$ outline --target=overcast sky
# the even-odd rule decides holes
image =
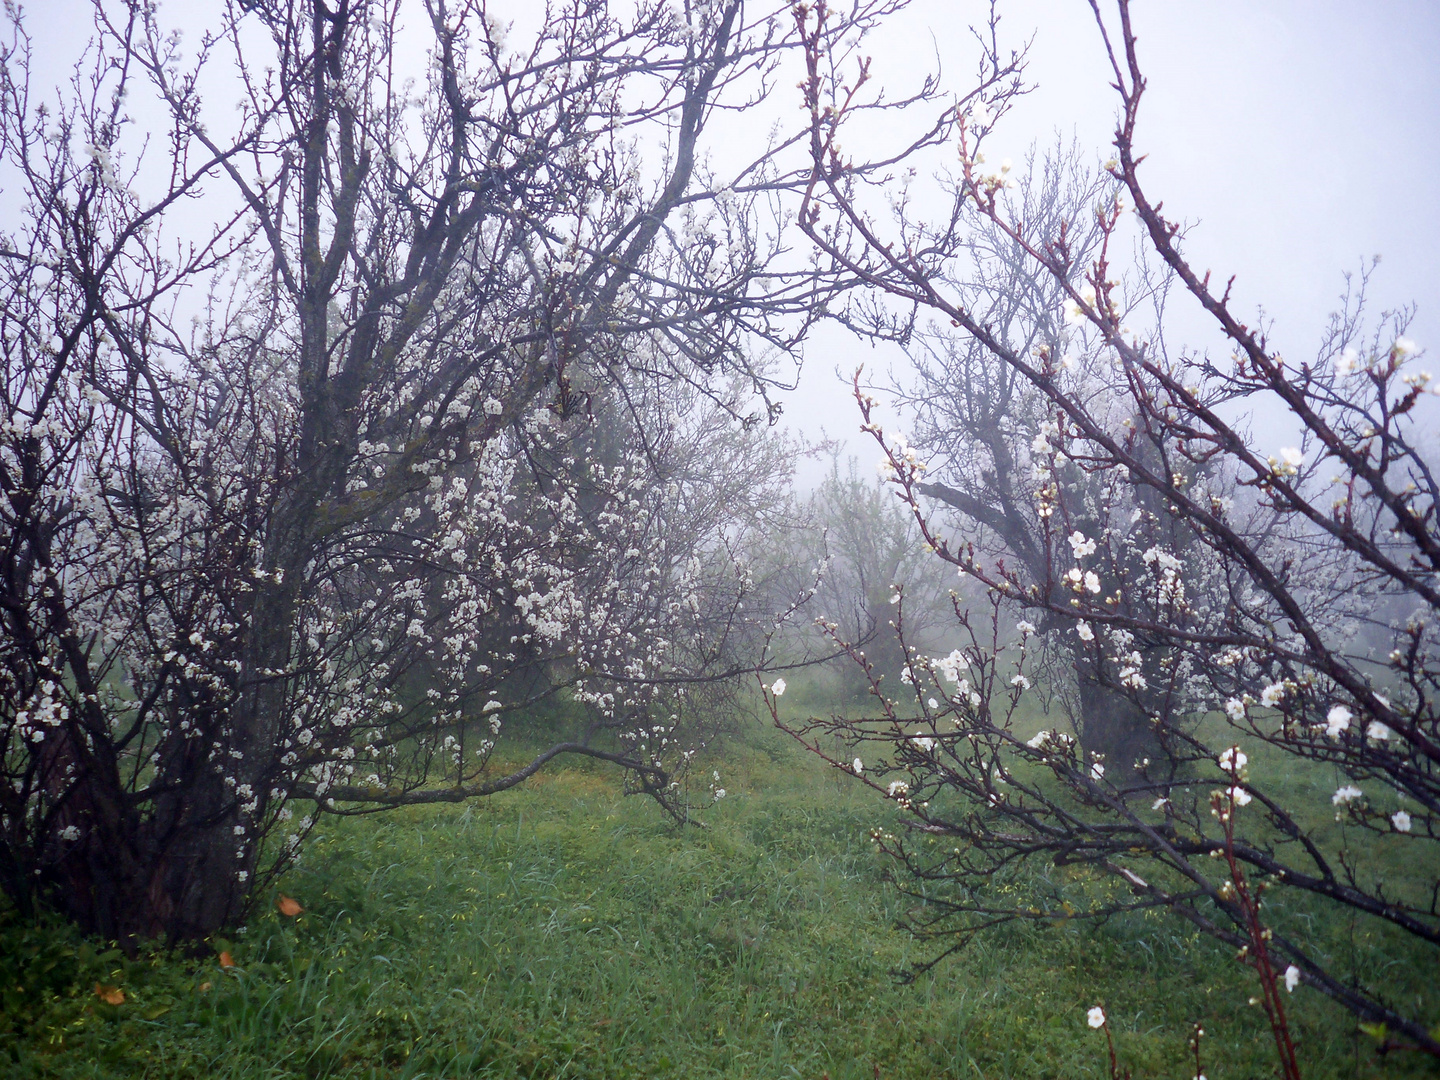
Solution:
[[[1186,243],[1193,263],[1220,278],[1236,275],[1236,310],[1248,318],[1262,304],[1275,323],[1272,344],[1291,357],[1310,356],[1343,285],[1342,275],[1377,253],[1384,258],[1373,289],[1377,308],[1415,302],[1420,309],[1410,336],[1429,347],[1440,337],[1440,0],[1134,0],[1134,19],[1149,85],[1136,141],[1149,157],[1141,176],[1169,215],[1196,225]],[[1001,0],[1002,30],[1014,44],[1033,37],[1029,78],[1039,86],[990,138],[989,158],[1020,157],[1033,142],[1073,134],[1101,160],[1108,155],[1117,102],[1087,0]],[[965,25],[985,15],[982,0],[918,0],[867,43],[877,79],[900,86],[940,59],[958,92],[974,66]],[[788,426],[807,435],[849,437],[859,424],[856,410],[834,372],[883,367],[886,359],[835,332],[812,342],[798,392],[782,396]],[[27,8],[44,59],[61,60],[88,30],[89,0],[34,0]],[[165,20],[199,26],[212,2],[162,3]],[[1170,340],[1203,336],[1199,317],[1180,312]],[[522,15],[535,9],[532,0],[494,1],[491,9]],[[797,97],[792,84],[781,79],[777,92]],[[855,450],[868,462],[875,451],[856,442]]]
[[[1249,317],[1260,304],[1276,320],[1272,344],[1291,357],[1311,356],[1343,285],[1342,275],[1377,253],[1383,257],[1373,294],[1380,308],[1415,302],[1420,308],[1410,336],[1429,347],[1440,337],[1440,2],[1419,0],[1135,0],[1134,21],[1148,84],[1137,141],[1149,158],[1141,176],[1169,216],[1197,224],[1186,244],[1194,264],[1221,277],[1236,275],[1237,311]],[[1117,106],[1101,44],[1086,0],[1001,0],[1012,41],[1034,36],[1029,75],[1040,87],[998,130],[987,157],[1020,157],[1030,142],[1072,133],[1103,160],[1113,131]],[[835,335],[811,347],[799,392],[785,397],[787,423],[808,434],[849,435],[859,424],[854,408],[833,373],[880,357]],[[984,4],[931,0],[915,5],[895,34],[871,41],[877,76],[906,75],[933,55],[926,30],[958,79],[974,65],[954,62],[967,20],[982,15]],[[868,446],[852,444],[865,462],[878,455]]]

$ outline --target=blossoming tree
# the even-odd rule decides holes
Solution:
[[[14,204],[0,248],[3,424],[0,461],[0,887],[22,909],[46,903],[108,938],[199,938],[242,917],[257,890],[294,855],[318,807],[335,812],[483,796],[522,781],[560,753],[603,757],[675,811],[674,776],[686,759],[687,688],[737,667],[737,615],[751,586],[730,553],[766,498],[767,353],[790,348],[847,276],[824,263],[788,260],[778,204],[808,170],[786,171],[782,140],[714,175],[703,151],[714,118],[763,95],[781,57],[800,43],[793,26],[734,1],[688,6],[560,3],[523,39],[474,4],[276,0],[232,3],[188,54],[151,5],[96,2],[93,35],[65,91],[51,101],[31,70],[31,41],[16,9],[0,59],[0,147]],[[501,770],[491,766],[498,731],[515,707],[564,686],[589,716],[589,727]],[[835,33],[857,32],[888,5],[865,3]]]
[[[978,84],[938,119],[959,162],[943,174],[954,204],[933,223],[919,216],[920,201],[891,197],[889,222],[838,146],[840,134],[867,93],[868,67],[836,79],[823,36],[825,7],[799,14],[808,39],[812,174],[801,222],[820,250],[892,300],[937,318],[942,356],[971,358],[965,380],[936,382],[932,394],[988,393],[976,376],[999,380],[1040,429],[993,438],[980,465],[1010,454],[1008,498],[1024,532],[1007,532],[998,493],[978,492],[933,424],[915,446],[882,430],[875,401],[856,387],[867,430],[881,443],[894,488],[940,558],[989,589],[986,604],[955,607],[968,644],[940,658],[909,647],[909,685],[875,684],[876,713],[791,727],[819,754],[839,735],[855,748],[833,761],[900,805],[907,828],[875,836],[923,885],[929,933],[965,935],[1000,922],[1166,910],[1231,946],[1256,970],[1286,1076],[1297,1074],[1283,995],[1310,986],[1352,1010],[1387,1044],[1440,1052],[1424,987],[1378,976],[1377,957],[1440,946],[1436,825],[1440,801],[1440,644],[1436,632],[1440,489],[1423,421],[1428,384],[1403,311],[1371,317],[1361,275],[1310,360],[1287,359],[1235,311],[1228,292],[1187,260],[1183,234],[1145,187],[1136,140],[1145,86],[1128,0],[1096,12],[1121,102],[1113,157],[1080,201],[1039,206],[982,149],[1016,88],[991,26]],[[1111,703],[1146,728],[1148,750],[1117,760],[1074,734],[1090,721],[1032,731],[1028,704],[1037,639],[1056,638]],[[1223,356],[1169,347],[1160,313],[1185,300],[1207,316],[1228,345]],[[1372,950],[1346,953],[1332,936],[1358,921]],[[1265,414],[1284,442],[1255,436],[1247,418]],[[953,417],[968,405],[943,399],[934,408]],[[984,443],[984,426],[971,422],[963,438]],[[1001,257],[976,259],[977,237]],[[1131,264],[1119,256],[1134,240],[1142,254]],[[992,421],[1024,426],[1004,409]]]
[[[948,543],[964,543],[971,556],[1014,568],[1032,586],[1046,588],[1062,607],[1074,596],[1099,592],[1101,577],[1082,565],[1096,554],[1099,531],[1108,535],[1111,577],[1134,580],[1157,568],[1177,597],[1206,590],[1193,559],[1182,583],[1179,558],[1186,536],[1152,503],[1128,505],[1129,520],[1117,520],[1118,489],[1106,471],[1078,468],[1054,453],[1058,428],[1045,396],[980,342],[922,324],[912,334],[910,377],[894,384],[892,398],[909,417],[911,439],[926,453],[926,477],[916,490],[953,513],[944,518]],[[1125,387],[1103,349],[1088,348],[1075,329],[1078,312],[1065,310],[1064,282],[1036,264],[998,225],[982,218],[961,239],[945,281],[980,322],[1015,352],[1057,356],[1073,393],[1114,424],[1125,416]],[[1028,658],[1085,749],[1123,782],[1145,758],[1159,758],[1145,708],[1109,687],[1096,670],[1092,651],[1093,627],[1041,613]],[[1072,281],[1095,255],[1104,233],[1090,207],[1110,194],[1113,180],[1084,167],[1078,148],[1058,146],[1042,157],[1032,152],[1022,168],[1000,165],[1014,213],[1040,232],[1056,232],[1065,221],[1079,223],[1069,231]],[[1129,644],[1126,680],[1143,698],[1162,693],[1160,676],[1174,661],[1188,674],[1188,660],[1143,634]],[[1125,304],[1131,322],[1165,294],[1143,278],[1132,282]],[[1046,543],[1062,487],[1068,532],[1064,543]],[[907,631],[914,635],[913,590],[908,590]],[[1192,486],[1207,471],[1189,465]]]

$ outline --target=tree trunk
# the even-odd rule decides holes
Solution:
[[[253,872],[254,846],[251,837],[235,835],[234,799],[218,776],[200,778],[202,790],[176,791],[157,798],[153,811],[142,819],[94,814],[89,828],[82,829],[83,838],[47,875],[55,906],[86,931],[117,942],[128,951],[141,939],[164,939],[171,942],[203,940],[243,916],[248,892],[239,872]],[[91,815],[96,806],[112,802],[91,784],[82,784],[72,797],[75,811]]]
[[[1123,789],[1143,780],[1145,766],[1136,764],[1156,760],[1160,747],[1145,711],[1128,696],[1101,682],[1092,660],[1077,657],[1075,665],[1079,704],[1077,720],[1077,735],[1084,751],[1103,759],[1106,780]]]

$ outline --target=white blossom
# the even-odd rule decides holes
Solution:
[[[1148,565],[1153,565],[1162,570],[1177,571],[1181,569],[1181,561],[1176,557],[1158,546],[1149,547],[1142,555],[1142,560]]]
[[[1239,772],[1248,762],[1248,757],[1235,745],[1223,751],[1217,758],[1219,766],[1227,772]]]
[[[1328,712],[1326,722],[1326,734],[1331,738],[1337,738],[1350,727],[1352,712],[1345,705],[1335,705]]]
[[[1068,299],[1065,304],[1064,313],[1065,323],[1074,326],[1083,325],[1087,320],[1086,310],[1095,308],[1096,296],[1094,287],[1087,283],[1081,288],[1079,302],[1073,299]]]
[[[1068,541],[1071,546],[1075,559],[1079,559],[1093,554],[1096,549],[1096,542],[1092,539],[1087,539],[1081,531],[1077,530],[1068,537]]]

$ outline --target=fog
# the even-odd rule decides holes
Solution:
[[[1271,344],[1289,357],[1310,357],[1344,286],[1344,276],[1378,254],[1382,262],[1373,283],[1371,313],[1414,302],[1418,309],[1409,335],[1425,347],[1436,341],[1436,301],[1440,293],[1440,62],[1440,8],[1427,0],[1388,0],[1360,5],[1328,0],[1153,0],[1136,11],[1136,28],[1148,82],[1137,140],[1148,156],[1142,175],[1168,215],[1191,226],[1186,245],[1194,264],[1222,280],[1234,275],[1234,309],[1248,319],[1261,310],[1273,323]],[[1118,106],[1100,36],[1085,0],[1013,0],[1000,3],[1002,43],[1030,47],[1029,81],[1035,86],[989,138],[990,156],[1021,159],[1029,147],[1073,138],[1099,162],[1106,157]],[[784,408],[783,429],[815,443],[829,437],[868,462],[874,451],[854,436],[860,422],[849,391],[849,377],[863,363],[869,382],[883,387],[906,366],[898,349],[873,348],[836,327],[822,327],[806,346],[796,390],[775,395]],[[864,44],[878,85],[912,88],[920,72],[941,67],[946,91],[964,93],[975,53],[967,25],[986,16],[985,3],[918,0]],[[89,27],[89,0],[58,0],[28,8],[42,85],[65,83],[80,29]],[[1214,346],[1214,328],[1189,304],[1173,305],[1168,330],[1172,344]],[[161,4],[163,22],[193,29],[185,41],[193,46],[217,4]],[[761,110],[771,119],[797,119],[800,92],[782,78]],[[489,7],[521,37],[535,6],[510,0]],[[810,489],[828,466],[820,457],[798,465],[798,486]],[[721,144],[760,126],[725,118]],[[216,221],[213,203],[193,207],[197,223]],[[417,73],[424,54],[409,57]]]
[[[296,1060],[314,1072],[629,1067],[727,1076],[765,1060],[798,1075],[1054,1074],[1108,1050],[1112,1077],[1141,1036],[1189,1045],[1199,1075],[1201,1022],[1253,1053],[1263,1013],[1285,1078],[1344,1072],[1361,1047],[1320,993],[1389,1051],[1440,1052],[1434,984],[1440,826],[1440,400],[1420,357],[1437,342],[1435,6],[1053,0],[981,2],[836,0],[832,23],[788,0],[173,0],[153,23],[151,0],[63,0],[12,21],[0,87],[0,344],[0,976],[3,1047],[16,1063],[129,1059],[148,1076],[157,1045],[189,1076],[224,1055],[238,1077]],[[1126,12],[1125,132],[1117,137],[1124,193],[1100,177],[1118,102],[1094,10]],[[909,301],[933,370],[839,328],[906,339]],[[866,364],[865,426],[887,439],[878,477],[845,384]],[[937,966],[978,932],[1009,923],[1001,949]],[[922,998],[1005,1008],[1008,1028],[973,1010],[923,1018]],[[889,894],[848,925],[835,913],[882,881]],[[871,931],[889,924],[919,935],[886,956]],[[622,791],[655,804],[649,821],[612,812]],[[1219,971],[1233,948],[1261,994]],[[816,1030],[838,1050],[790,1052]],[[1267,1071],[1220,1058],[1218,1076]],[[1369,283],[1362,317],[1346,273]],[[877,1052],[905,1043],[906,1072]],[[383,833],[362,819],[403,810]]]
[[[1137,138],[1148,157],[1141,174],[1170,217],[1193,226],[1186,243],[1195,265],[1221,279],[1235,275],[1235,310],[1247,319],[1261,308],[1273,321],[1272,344],[1288,357],[1310,357],[1350,272],[1377,254],[1382,261],[1372,287],[1372,313],[1413,302],[1419,307],[1409,335],[1425,347],[1435,342],[1440,295],[1440,63],[1440,7],[1418,0],[1359,5],[1295,0],[1170,0],[1137,6],[1135,26],[1148,81]],[[1106,157],[1118,106],[1101,40],[1088,5],[1078,0],[1026,0],[999,6],[1011,44],[1033,37],[1029,75],[1037,87],[998,128],[988,156],[1020,159],[1028,146],[1072,135],[1100,161]],[[845,382],[860,363],[881,386],[896,354],[871,349],[838,332],[819,336],[810,346],[798,390],[783,397],[789,429],[816,440],[828,433],[868,462],[875,452],[852,436],[860,422]],[[943,59],[951,85],[960,88],[971,69],[964,21],[984,16],[984,4],[920,3],[890,37],[869,42],[877,80],[912,78],[917,64]],[[1171,343],[1213,344],[1212,328],[1190,306],[1172,306]],[[822,468],[802,465],[801,485],[813,483]]]

